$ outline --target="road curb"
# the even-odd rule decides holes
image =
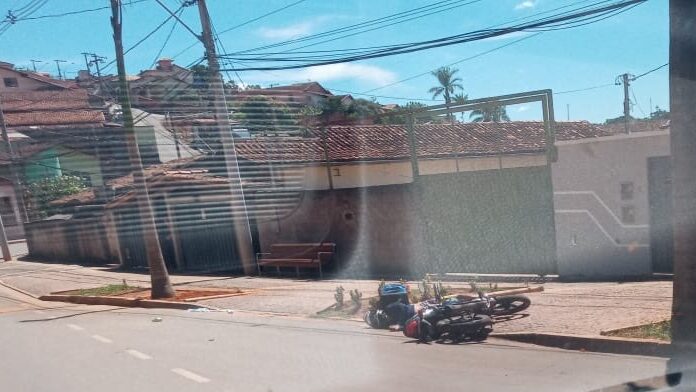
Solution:
[[[192,303],[169,301],[160,300],[140,299],[127,298],[107,296],[90,296],[68,295],[45,295],[37,298],[43,301],[67,302],[71,303],[91,305],[103,305],[123,307],[157,308],[176,309],[184,310],[202,308],[209,308],[209,307]]]
[[[570,350],[596,352],[617,354],[651,356],[669,358],[671,355],[671,343],[662,341],[642,339],[634,339],[600,336],[569,335],[548,333],[494,333],[489,336],[493,337],[544,346],[560,348]]]

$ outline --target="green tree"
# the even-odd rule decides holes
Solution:
[[[437,78],[439,85],[429,89],[429,93],[432,93],[433,99],[442,96],[445,101],[446,108],[448,109],[452,101],[452,96],[456,90],[463,90],[463,86],[461,84],[462,79],[454,75],[458,72],[458,69],[449,67],[440,67],[440,68],[430,73]],[[446,116],[450,121],[454,121],[454,117],[451,113]]]
[[[48,178],[29,184],[26,189],[26,199],[29,205],[29,209],[32,210],[35,219],[44,218],[53,214],[54,210],[49,203],[62,197],[77,193],[87,188],[85,179],[81,177],[64,175],[58,177]]]
[[[456,105],[462,105],[467,103],[468,99],[468,95],[463,93],[463,90],[462,92],[455,94],[453,98]],[[459,115],[461,116],[461,120],[464,121],[464,112],[463,112]]]
[[[280,132],[294,132],[298,131],[298,121],[301,115],[292,111],[286,106],[264,96],[252,96],[229,102],[233,113],[233,118],[241,122],[251,133],[264,134],[272,134]]]
[[[510,118],[507,113],[505,106],[501,105],[495,105],[487,108],[479,109],[472,111],[469,117],[474,122],[501,122],[510,121]]]
[[[665,119],[665,120],[670,118],[670,112],[662,109],[658,106],[656,106],[654,111],[650,114],[650,119],[659,120]]]

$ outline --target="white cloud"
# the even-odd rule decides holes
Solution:
[[[524,112],[529,110],[530,109],[529,106],[525,105],[524,105],[517,107],[517,112]]]
[[[350,79],[365,82],[377,84],[387,84],[396,80],[396,75],[392,72],[377,66],[360,64],[346,63],[336,64],[312,67],[300,71],[301,79],[305,79],[319,81],[330,81]]]
[[[368,85],[381,85],[390,83],[395,81],[398,75],[388,70],[377,66],[351,63],[344,63],[310,67],[305,69],[297,70],[276,71],[250,74],[249,77],[245,77],[245,82],[264,86],[270,83],[277,84],[293,83],[310,81],[325,82],[330,82],[348,80],[357,83],[362,83]]]
[[[524,0],[516,5],[515,8],[517,10],[526,9],[530,9],[535,7],[537,2],[536,0]]]
[[[283,27],[274,28],[264,27],[259,30],[259,34],[265,38],[270,39],[290,39],[309,34],[313,29],[316,23],[308,21],[300,23]]]

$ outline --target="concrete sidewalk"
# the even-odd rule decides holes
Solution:
[[[545,292],[528,294],[533,304],[525,314],[516,316],[511,320],[498,323],[495,327],[496,332],[542,332],[597,336],[602,331],[666,319],[670,317],[672,285],[668,280],[630,283],[545,283]],[[346,290],[357,289],[364,293],[364,298],[375,296],[379,282],[375,280],[302,280],[286,278],[233,277],[217,276],[171,275],[174,285],[222,288],[239,288],[251,290],[249,295],[207,300],[200,303],[216,307],[255,312],[265,312],[298,316],[311,316],[333,304],[335,288],[342,285]],[[95,287],[107,284],[121,283],[125,279],[128,284],[149,287],[149,275],[144,273],[123,272],[104,267],[98,267],[18,261],[0,263],[0,281],[36,295],[43,295],[58,291]],[[468,287],[468,282],[445,282],[453,287]],[[498,286],[505,287],[516,285],[506,283]]]

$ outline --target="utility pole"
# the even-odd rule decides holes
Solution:
[[[671,335],[672,356],[668,364],[668,381],[673,385],[679,383],[678,391],[694,390],[696,386],[696,371],[693,366],[696,355],[696,259],[696,214],[696,120],[696,69],[693,62],[696,55],[696,36],[693,31],[693,22],[696,18],[696,3],[692,0],[670,0],[669,5],[670,29],[669,70],[670,112],[670,132],[672,163],[674,259],[673,298],[671,326]]]
[[[36,72],[37,72],[36,63],[41,63],[44,61],[36,60],[30,60],[32,64],[33,71]]]
[[[112,26],[120,90],[119,101],[122,107],[126,140],[132,171],[136,200],[151,279],[151,295],[152,299],[163,298],[170,298],[175,296],[175,292],[169,278],[160,245],[157,228],[144,174],[139,150],[135,133],[133,117],[130,104],[128,85],[126,78],[122,38],[122,15],[121,0],[110,0],[112,13],[111,22]]]
[[[91,75],[91,71],[90,62],[88,58],[88,57],[90,54],[91,53],[84,52],[80,53],[84,56],[84,59],[86,67],[87,72]]]
[[[96,68],[97,77],[101,79],[101,72],[99,64],[105,62],[103,61],[107,58],[106,57],[95,55],[97,54],[91,53],[92,61],[91,59],[90,64],[94,64]]]
[[[624,95],[624,100],[623,104],[624,110],[624,118],[625,132],[626,134],[630,133],[629,123],[630,121],[630,103],[629,92],[630,82],[633,81],[633,76],[627,73],[618,76],[615,83],[617,85],[623,85]]]
[[[570,104],[567,104],[567,121],[570,121]]]
[[[63,76],[61,71],[60,64],[62,62],[68,62],[65,60],[54,60],[57,66],[58,74],[58,79],[63,79]]]
[[[3,259],[6,261],[11,261],[12,259],[8,241],[4,224],[0,215],[0,247],[2,250]],[[9,139],[1,103],[0,101],[0,131],[1,131],[3,140],[6,140],[9,147]],[[10,151],[6,151],[10,159],[10,167],[12,172],[14,167],[15,163],[13,155]],[[18,184],[13,184],[15,189],[20,185]],[[15,201],[19,204],[20,200]]]
[[[214,116],[219,130],[220,144],[227,174],[230,182],[231,212],[236,239],[236,245],[245,273],[250,274],[256,271],[251,232],[241,180],[234,142],[230,125],[229,114],[225,98],[223,81],[219,71],[219,65],[208,12],[205,0],[197,0],[202,28],[202,34],[201,39],[204,44],[208,63],[210,80],[209,85],[209,90],[213,98]]]

